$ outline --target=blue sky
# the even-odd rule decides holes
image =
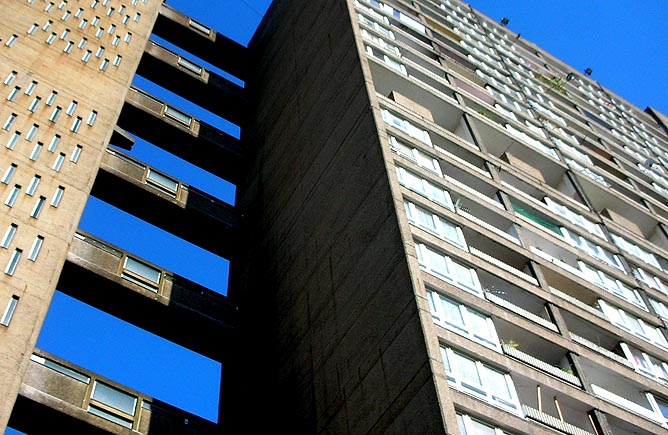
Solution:
[[[668,114],[668,57],[665,52],[668,35],[668,10],[664,0],[651,0],[632,3],[616,0],[597,0],[552,2],[529,0],[480,0],[471,2],[472,6],[498,22],[503,17],[510,19],[509,28],[571,65],[577,72],[592,67],[592,78],[642,109],[649,105]],[[216,420],[220,369],[218,364],[101,313],[58,292],[38,342],[39,347],[128,386],[212,420]],[[91,199],[80,224],[81,228],[108,241],[222,293],[226,291],[228,265],[226,261],[141,222],[95,199]],[[168,4],[243,44],[248,42],[271,0],[168,0]],[[235,190],[233,186],[174,157],[143,141],[138,141],[132,155],[229,203],[234,203]],[[240,134],[238,128],[139,78],[135,84],[159,96],[234,135]],[[192,376],[184,376],[184,367]]]

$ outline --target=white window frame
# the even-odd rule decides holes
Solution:
[[[418,260],[422,269],[460,288],[478,296],[482,297],[482,288],[475,269],[452,259],[451,257],[429,247],[423,243],[415,243]],[[466,271],[465,277],[460,276],[460,271]]]
[[[466,241],[461,227],[455,224],[435,213],[406,199],[404,202],[405,208],[409,222],[435,235],[441,239],[458,247],[464,250],[468,249]],[[425,222],[425,217],[430,222]]]

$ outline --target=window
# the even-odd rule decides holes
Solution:
[[[17,115],[18,114],[12,113],[8,118],[5,123],[3,127],[4,130],[9,130],[15,121],[16,121]]]
[[[15,272],[22,254],[22,250],[17,248],[13,251],[13,252],[7,265],[4,272],[8,275],[12,276]]]
[[[78,8],[78,9],[74,16],[76,18],[80,18],[83,13],[83,8]]]
[[[113,39],[112,44],[114,47],[118,46],[118,45],[120,41],[120,36],[116,35]]]
[[[59,205],[61,201],[64,194],[65,188],[62,186],[58,186],[54,194],[50,204],[52,207],[57,208]]]
[[[661,301],[653,299],[654,298],[649,298],[650,305],[651,305],[655,313],[661,317],[666,320],[668,320],[668,305],[665,303]]]
[[[115,10],[113,7],[110,7],[108,10],[106,15],[110,17],[112,16]]]
[[[59,153],[59,154],[56,158],[52,167],[53,171],[59,172],[61,168],[66,156],[65,153]]]
[[[62,110],[63,109],[59,106],[56,106],[53,111],[49,118],[49,121],[54,122],[56,122]]]
[[[179,110],[167,105],[165,105],[164,111],[164,115],[181,123],[187,126],[190,126],[193,120],[193,118],[185,113]]]
[[[16,164],[12,163],[7,169],[4,174],[1,181],[4,184],[8,184],[11,179],[13,176],[17,168]]]
[[[457,420],[461,435],[510,435],[509,433],[504,431],[497,427],[495,427],[472,418],[469,415],[457,413]]]
[[[131,41],[132,37],[132,33],[130,32],[126,33],[124,40],[125,43],[129,43]]]
[[[109,59],[107,59],[105,58],[101,63],[99,69],[102,71],[106,71],[108,67],[109,63]]]
[[[72,100],[68,107],[69,108],[65,111],[68,116],[72,116],[77,107],[78,103],[77,101],[73,100]]]
[[[47,37],[47,38],[45,42],[50,45],[56,40],[57,36],[57,34],[53,32]]]
[[[82,122],[82,118],[77,116],[73,123],[71,129],[72,132],[78,132]]]
[[[20,185],[16,184],[9,193],[5,201],[5,205],[11,207],[15,204],[16,200],[18,197],[21,189]]]
[[[125,15],[122,20],[122,24],[126,26],[130,19],[130,16],[129,15]]]
[[[105,50],[106,49],[102,46],[100,46],[96,52],[96,57],[99,58],[102,56]]]
[[[43,208],[46,198],[42,196],[40,196],[36,202],[30,215],[30,217],[34,218],[38,218]]]
[[[204,25],[192,19],[189,19],[189,26],[207,35],[211,35],[211,29],[210,29]]]
[[[71,155],[70,160],[73,163],[77,163],[81,154],[82,148],[82,146],[78,144],[77,144],[73,151]]]
[[[39,125],[37,124],[33,124],[30,129],[28,133],[25,138],[25,140],[30,142],[31,141],[35,138],[36,135],[39,130]]]
[[[99,2],[99,0],[93,0],[93,1],[90,7],[93,9],[94,9],[98,6]]]
[[[477,398],[516,414],[521,412],[516,392],[510,375],[446,347],[441,347],[441,352],[450,386],[458,390],[472,395]]]
[[[10,323],[15,311],[19,301],[19,297],[15,295],[12,295],[0,320],[0,325],[9,326]]]
[[[79,24],[78,27],[79,29],[84,30],[88,23],[88,20],[84,19],[82,19]]]
[[[449,209],[454,211],[454,207],[450,196],[448,192],[439,186],[404,168],[397,166],[397,175],[399,183],[405,187],[426,197],[432,201]]]
[[[58,9],[62,10],[63,9],[67,6],[67,2],[68,1],[64,0],[59,4]]]
[[[129,281],[139,285],[153,292],[157,292],[162,280],[162,271],[131,257],[126,257],[124,262],[123,269],[121,276]]]
[[[116,25],[112,24],[111,24],[108,30],[108,33],[111,35],[115,33],[116,29]]]
[[[40,26],[36,23],[33,23],[29,29],[28,28],[27,34],[32,35],[36,34],[35,33],[39,27]]]
[[[30,252],[28,256],[28,260],[32,261],[36,261],[44,241],[44,237],[40,235],[38,235],[35,239],[31,248]]]
[[[62,22],[63,21],[67,21],[69,18],[71,14],[72,13],[68,10],[69,11],[65,11],[61,17]]]
[[[77,46],[77,48],[81,49],[84,48],[87,43],[87,38],[83,37],[82,38]]]
[[[87,121],[87,125],[92,126],[93,126],[96,120],[97,116],[97,111],[93,110],[92,110],[88,117]]]
[[[15,131],[9,139],[6,145],[7,148],[10,149],[14,149],[15,146],[17,142],[20,137],[21,133],[19,131]]]
[[[448,221],[426,209],[409,201],[405,201],[405,208],[410,222],[426,230],[444,240],[454,244],[463,249],[467,248],[463,233],[460,227]]]
[[[3,83],[5,85],[9,85],[13,82],[16,77],[18,73],[15,71],[11,71],[6,78]]]
[[[141,17],[141,14],[138,12],[136,12],[133,19],[134,22],[139,22]]]
[[[585,278],[592,283],[622,299],[635,305],[648,312],[648,308],[637,290],[630,287],[622,282],[603,272],[579,260],[578,264],[580,269],[583,273]]]
[[[626,357],[631,363],[637,372],[653,379],[658,379],[664,382],[668,382],[668,364],[640,350],[630,346],[622,341],[620,346]]]
[[[182,57],[179,57],[178,62],[177,60],[178,65],[198,75],[201,75],[203,71],[203,68],[196,64]]]
[[[96,38],[100,38],[104,33],[105,29],[103,27],[99,27],[96,31],[95,36]]]
[[[60,142],[61,138],[61,136],[57,134],[55,134],[50,143],[47,150],[50,152],[54,152]]]
[[[421,243],[417,243],[416,248],[419,263],[423,269],[447,281],[456,286],[479,296],[481,296],[482,292],[479,280],[477,274],[474,269],[452,260],[450,257],[431,248]]]
[[[668,343],[658,327],[653,326],[617,307],[610,304],[603,300],[599,299],[599,304],[603,312],[611,323],[632,334],[646,341],[664,349],[668,349]]]
[[[432,146],[432,143],[428,132],[412,125],[410,122],[393,114],[387,110],[383,109],[381,113],[383,120],[388,124],[398,129],[403,131],[412,137],[419,140],[427,145]]]
[[[39,142],[37,142],[37,143],[34,147],[29,158],[34,161],[35,160],[39,157],[40,154],[43,147],[43,143]]]
[[[81,57],[81,59],[84,63],[88,61],[93,54],[93,52],[89,50],[85,50],[87,51]]]
[[[8,47],[12,47],[18,38],[19,37],[15,34],[14,34],[6,41],[5,45]]]
[[[418,165],[435,173],[440,177],[442,177],[442,173],[440,165],[436,159],[430,155],[413,146],[407,145],[397,139],[393,136],[389,136],[390,149],[399,155],[410,160]]]
[[[377,59],[396,71],[404,75],[407,75],[407,71],[405,65],[397,60],[396,60],[394,56],[389,56],[379,49],[365,44],[365,50],[367,54]]]
[[[100,18],[97,16],[95,16],[91,23],[92,26],[97,26],[98,22],[99,24]]]
[[[41,180],[41,176],[37,174],[35,174],[28,185],[26,192],[26,194],[30,196],[34,195],[35,192]]]
[[[114,59],[113,65],[114,67],[118,67],[120,65],[122,60],[122,56],[120,55],[116,55]]]
[[[57,93],[56,91],[52,91],[45,103],[47,106],[51,106],[54,102],[56,97],[57,97]]]
[[[175,198],[177,194],[179,183],[175,180],[149,168],[147,171],[146,180],[146,184],[155,188],[170,196]]]
[[[616,245],[623,251],[641,260],[646,263],[660,269],[662,269],[656,256],[652,253],[638,245],[629,241],[622,237],[615,234],[611,234],[612,241]]]
[[[48,20],[42,28],[43,31],[48,31],[51,27],[53,23],[53,21],[52,20]]]
[[[14,236],[17,232],[18,226],[17,224],[12,223],[7,229],[0,243],[0,247],[5,249],[8,248],[12,241]]]
[[[619,258],[608,250],[592,242],[586,238],[563,227],[561,227],[560,230],[563,237],[569,244],[594,257],[619,270],[624,271],[624,268]]]
[[[435,291],[427,289],[427,295],[434,322],[442,326],[494,350],[500,351],[501,349],[498,337],[493,323],[491,318],[472,309],[464,305],[449,299]]]
[[[134,418],[138,399],[137,397],[111,386],[101,382],[95,379],[91,393],[90,400],[87,411],[92,414],[108,420],[127,428],[132,428]]]
[[[15,101],[16,98],[20,91],[20,87],[19,86],[15,86],[10,92],[7,97],[7,100],[11,102]]]
[[[30,105],[28,109],[31,112],[35,112],[35,111],[37,108],[41,99],[39,96],[36,96]]]
[[[28,86],[25,91],[25,94],[29,96],[33,93],[38,84],[36,81],[31,81],[31,82]]]

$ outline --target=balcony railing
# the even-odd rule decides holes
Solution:
[[[652,410],[644,407],[636,403],[622,397],[599,386],[594,384],[590,384],[595,395],[605,400],[623,408],[629,411],[639,415],[659,424],[664,424],[665,419]]]
[[[569,295],[555,288],[550,286],[550,292],[561,298],[582,309],[604,320],[607,320],[602,312],[590,306],[576,298]]]
[[[470,252],[474,255],[510,273],[515,276],[524,280],[538,287],[538,281],[533,277],[501,261],[496,258],[489,255],[473,247],[469,247]]]
[[[521,245],[520,241],[515,237],[507,233],[492,225],[477,217],[466,212],[461,209],[457,209],[456,211],[458,215],[460,215],[477,224],[484,228],[488,229],[501,237],[517,245]]]
[[[594,434],[569,423],[565,422],[526,405],[521,405],[527,418],[537,421],[547,426],[569,435],[594,435]]]
[[[571,339],[575,342],[592,350],[603,355],[604,356],[629,368],[634,369],[633,365],[626,359],[598,345],[591,341],[572,332],[570,332]]]
[[[487,291],[484,294],[486,299],[500,306],[548,329],[558,333],[558,329],[556,325],[549,321],[541,317],[507,301]]]
[[[547,363],[515,348],[504,344],[502,347],[504,354],[509,356],[533,367],[539,370],[549,374],[571,384],[582,387],[582,383],[578,377],[570,373],[564,371],[560,368]]]

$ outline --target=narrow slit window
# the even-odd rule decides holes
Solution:
[[[117,54],[114,60],[113,65],[114,67],[118,67],[121,63],[122,59],[122,56]]]
[[[60,10],[64,9],[67,5],[67,1],[64,0],[59,4],[58,9]]]
[[[56,158],[52,167],[53,171],[59,172],[62,166],[66,156],[65,153],[59,153],[59,154]]]
[[[124,40],[125,41],[123,42],[128,43],[131,41],[132,37],[133,36],[131,32],[129,32],[125,35]]]
[[[61,35],[60,38],[61,40],[65,40],[69,37],[70,31],[70,29],[65,29]]]
[[[61,140],[61,136],[57,134],[55,134],[50,143],[47,149],[50,152],[54,152],[56,149]]]
[[[103,27],[99,27],[96,31],[95,36],[97,38],[101,38],[101,37],[104,33],[105,29]]]
[[[66,187],[60,186],[59,185],[55,192],[51,202],[50,204],[52,207],[57,208],[62,200],[64,194],[65,188]]]
[[[51,106],[54,102],[57,96],[57,91],[52,91],[45,103],[47,106]]]
[[[17,198],[18,198],[21,188],[21,186],[17,184],[12,189],[9,193],[5,201],[5,205],[9,206],[7,207],[12,207],[15,203]]]
[[[34,147],[29,158],[34,161],[38,158],[40,154],[43,147],[43,143],[39,142],[37,142],[37,143]]]
[[[14,148],[20,137],[21,133],[22,132],[16,131],[15,131],[10,138],[5,146],[9,149],[14,149]]]
[[[92,26],[97,26],[98,22],[99,24],[100,18],[97,16],[96,15],[91,23]]]
[[[115,47],[119,45],[120,40],[120,36],[116,35],[113,40],[111,45]]]
[[[61,17],[62,22],[63,21],[67,21],[71,15],[71,11],[67,10],[69,11],[65,11]]]
[[[36,23],[33,23],[29,29],[28,28],[27,34],[32,35],[36,34],[35,33],[39,27],[40,26]]]
[[[141,14],[138,12],[136,12],[134,16],[134,22],[139,22],[141,17]]]
[[[25,93],[26,95],[31,96],[38,84],[36,81],[31,81],[30,85],[26,88]]]
[[[92,110],[87,120],[87,125],[92,126],[93,126],[96,120],[97,116],[97,111],[93,110]]]
[[[77,116],[72,125],[71,130],[71,131],[75,133],[78,132],[82,122],[82,118]]]
[[[34,195],[35,192],[41,180],[41,176],[37,174],[35,174],[28,185],[27,189],[26,190],[26,194],[30,196]]]
[[[79,29],[84,30],[88,23],[88,20],[86,19],[82,19],[79,24],[78,27]]]
[[[6,41],[5,45],[8,47],[12,47],[15,43],[18,38],[19,37],[15,34],[14,34]]]
[[[17,166],[15,163],[11,163],[3,175],[1,182],[4,184],[8,184],[13,176],[17,168]]]
[[[40,235],[38,235],[35,239],[32,245],[28,256],[28,260],[32,261],[36,261],[44,241],[44,237]]]
[[[3,314],[2,318],[0,318],[0,324],[7,327],[9,326],[19,301],[19,297],[15,295],[12,295]]]
[[[108,32],[110,35],[114,34],[114,33],[116,29],[116,25],[112,24],[111,24],[108,30]]]
[[[54,122],[56,122],[62,110],[63,109],[59,106],[56,106],[53,111],[50,117],[49,116],[49,121]]]
[[[66,112],[66,113],[68,116],[72,116],[77,107],[78,103],[76,100],[72,100]]]
[[[114,14],[115,9],[112,7],[111,6],[108,10],[106,15],[110,17]]]
[[[99,70],[100,69],[102,71],[106,71],[108,67],[109,63],[109,59],[106,58],[101,62]]]
[[[8,263],[5,270],[5,274],[12,276],[15,272],[20,260],[20,258],[22,254],[22,250],[18,248],[16,248],[12,254]]]
[[[14,223],[12,223],[7,229],[0,243],[0,247],[5,249],[9,247],[17,231],[18,227],[18,225]]]
[[[63,51],[69,54],[71,51],[74,45],[75,44],[71,41],[67,41],[69,42],[66,45],[66,46]]]
[[[82,38],[79,43],[77,47],[77,48],[81,49],[84,48],[87,43],[87,38],[83,37]]]
[[[86,50],[86,51],[82,57],[82,61],[86,64],[92,55],[92,52],[90,50]]]
[[[54,42],[57,37],[57,34],[52,32],[47,38],[45,42],[50,45]]]
[[[130,16],[129,15],[125,15],[122,20],[122,24],[127,25],[127,24],[129,21],[130,20]]]
[[[77,163],[80,157],[82,150],[82,146],[78,144],[77,144],[72,153],[70,160],[73,163]]]
[[[39,216],[44,206],[46,199],[44,196],[40,196],[37,200],[30,215],[30,217],[37,219]]]
[[[99,0],[93,0],[93,2],[92,2],[90,7],[93,9],[94,9],[98,6],[99,2]]]
[[[3,126],[3,129],[8,131],[14,123],[16,121],[17,115],[18,114],[12,113],[8,118]]]
[[[39,130],[39,125],[37,124],[33,124],[28,133],[26,136],[25,140],[30,142],[31,141],[35,138],[36,135]]]
[[[9,85],[13,82],[16,77],[18,73],[15,71],[11,71],[6,78],[3,83],[5,85]]]
[[[83,13],[83,8],[78,8],[78,9],[74,16],[76,17],[74,18],[80,18]]]
[[[10,92],[7,97],[6,99],[11,102],[15,101],[16,98],[20,91],[20,87],[19,86],[15,86]]]
[[[31,112],[35,112],[35,111],[37,108],[41,99],[38,95],[37,97],[35,97],[28,109]]]
[[[53,23],[53,21],[52,20],[48,20],[42,28],[43,31],[48,31],[51,27]]]

